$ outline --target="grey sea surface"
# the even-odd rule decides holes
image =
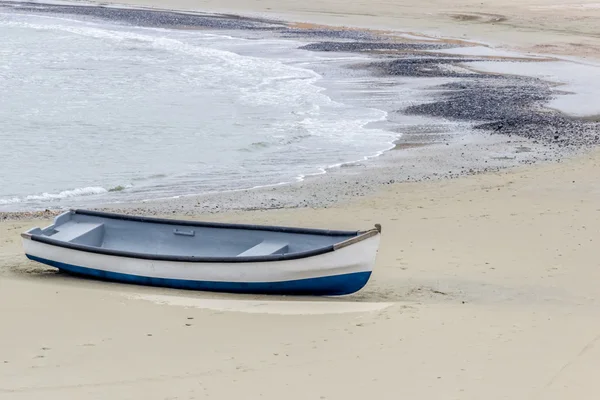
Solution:
[[[0,12],[0,90],[0,170],[3,174],[0,189],[0,210],[16,210],[130,201],[233,190],[298,181],[307,175],[323,173],[325,168],[378,155],[389,147],[399,134],[367,125],[386,119],[386,111],[332,99],[318,83],[327,79],[306,66],[326,63],[341,56],[317,54],[301,50],[294,40],[270,39],[260,40],[229,36],[221,32],[149,28],[56,14],[39,14],[12,9]]]

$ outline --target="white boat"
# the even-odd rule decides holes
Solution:
[[[53,224],[43,228],[36,227],[22,234],[24,250],[29,259],[55,267],[64,272],[111,281],[186,289],[243,293],[330,295],[346,295],[360,290],[367,284],[374,266],[379,245],[381,229],[380,224],[367,231],[344,231],[204,222],[143,217],[84,210],[70,210],[56,217]]]

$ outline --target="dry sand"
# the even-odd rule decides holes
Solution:
[[[212,215],[210,219],[342,228],[368,227],[377,222],[383,223],[383,240],[373,279],[363,291],[342,300],[313,299],[301,305],[291,299],[215,295],[87,281],[44,272],[22,258],[18,232],[49,221],[8,221],[1,224],[0,337],[0,399],[118,398],[123,399],[209,398],[328,399],[376,397],[387,399],[596,399],[600,389],[596,376],[600,363],[600,313],[598,249],[600,153],[596,153],[561,164],[530,167],[502,173],[467,177],[451,181],[392,185],[372,197],[342,206],[318,210],[304,209]]]
[[[391,184],[374,195],[325,209],[303,209],[245,212],[207,216],[203,219],[339,228],[367,228],[378,222],[383,225],[383,239],[373,279],[363,291],[344,299],[307,299],[248,297],[199,293],[96,282],[56,274],[24,260],[18,233],[32,226],[47,224],[49,220],[0,221],[0,399],[177,399],[202,398],[229,399],[363,399],[597,399],[600,391],[597,373],[600,367],[600,310],[598,252],[600,217],[599,193],[600,151],[567,161],[445,181]],[[544,30],[544,23],[521,44],[552,42],[553,35],[561,36],[565,43],[596,42],[588,20],[570,21],[565,14],[597,16],[598,9],[551,9],[519,13],[541,3],[509,1],[469,6],[465,1],[447,2],[419,1],[396,6],[394,2],[345,3],[334,0],[292,2],[258,1],[178,1],[170,6],[262,12],[267,10],[322,22],[380,26],[403,23],[421,7],[421,15],[413,24],[435,25],[451,12],[487,12],[513,16],[524,24],[542,14],[556,30]],[[520,33],[524,25],[469,23],[451,28]],[[348,16],[368,12],[369,16]]]

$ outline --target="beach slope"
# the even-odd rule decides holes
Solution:
[[[571,161],[445,181],[391,185],[373,196],[331,208],[260,211],[213,215],[202,219],[339,228],[360,228],[380,221],[383,226],[382,246],[372,281],[359,294],[341,299],[331,299],[229,296],[105,283],[64,276],[24,260],[18,233],[32,226],[49,223],[49,219],[0,222],[1,259],[0,308],[3,328],[0,332],[0,397],[9,399],[52,398],[235,398],[362,398],[375,395],[386,400],[406,396],[413,398],[510,399],[594,399],[600,388],[594,372],[600,367],[600,337],[597,248],[600,214],[597,203],[598,152]]]

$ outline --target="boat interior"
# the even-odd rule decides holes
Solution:
[[[197,225],[139,221],[75,213],[66,213],[56,217],[54,224],[42,229],[37,228],[29,231],[30,234],[46,237],[63,242],[103,249],[155,255],[199,257],[247,257],[299,253],[327,247],[357,236],[360,232],[334,232],[330,231],[314,232],[288,232],[275,229],[254,229],[226,226],[203,226],[202,222]]]

